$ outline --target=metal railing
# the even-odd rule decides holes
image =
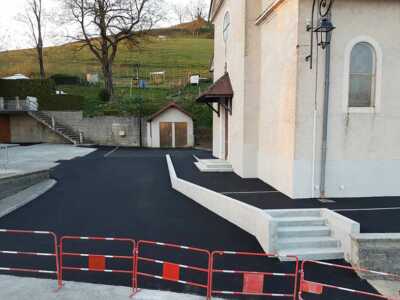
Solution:
[[[37,111],[38,109],[38,103],[37,98],[33,97],[28,97],[25,99],[21,99],[18,97],[0,97],[0,111],[7,111],[11,112],[16,111]]]

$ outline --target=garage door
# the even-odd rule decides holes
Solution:
[[[187,147],[188,142],[187,129],[187,123],[185,122],[176,122],[175,125],[175,147]]]
[[[10,143],[11,139],[10,126],[10,121],[9,116],[5,115],[0,115],[0,143]]]
[[[168,122],[160,122],[159,127],[160,125],[160,147],[165,148],[169,148],[173,146],[172,143],[172,123]]]

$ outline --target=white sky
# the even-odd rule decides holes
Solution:
[[[26,2],[26,0],[0,0],[0,49],[3,50],[7,49],[7,50],[19,48],[27,48],[32,46],[26,29],[26,25],[16,20],[16,17],[20,14],[24,13]],[[61,30],[57,30],[57,37],[53,34],[55,33],[49,34],[49,32],[55,32],[54,28],[47,28],[47,34],[45,37],[45,43],[47,46],[63,42],[66,34],[66,29]],[[47,10],[52,11],[57,10],[57,6],[60,0],[43,0],[43,5]],[[179,4],[184,5],[190,2],[190,0],[164,0],[167,5]],[[166,25],[171,25],[177,23],[176,17],[175,19],[172,15]],[[205,0],[208,2],[211,0]]]

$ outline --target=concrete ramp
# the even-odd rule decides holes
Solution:
[[[177,177],[170,155],[166,156],[172,187],[176,190],[225,219],[241,228],[250,234],[256,237],[265,252],[282,255],[295,255],[302,259],[325,260],[346,258],[349,262],[351,258],[351,235],[360,233],[360,224],[328,209],[298,209],[276,210],[264,210],[203,187]]]

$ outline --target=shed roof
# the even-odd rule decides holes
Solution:
[[[233,91],[230,78],[229,73],[226,73],[220,78],[204,92],[195,100],[200,103],[205,103],[220,102],[221,98],[233,98]]]
[[[150,122],[165,112],[170,109],[176,109],[185,114],[191,118],[192,118],[191,114],[186,111],[175,102],[171,102],[165,106],[158,111],[152,115],[147,119],[147,122]]]

